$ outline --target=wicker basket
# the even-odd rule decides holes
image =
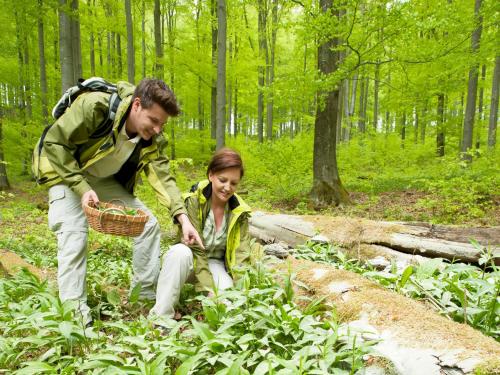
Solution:
[[[124,204],[120,205],[112,203],[113,201],[109,202],[99,202],[99,208],[98,210],[91,201],[90,205],[84,205],[84,209],[89,225],[95,230],[103,233],[115,235],[135,237],[140,235],[143,231],[145,225],[149,218],[146,212],[140,209],[135,209],[137,213],[136,215],[129,215],[124,212],[131,209],[124,206]]]

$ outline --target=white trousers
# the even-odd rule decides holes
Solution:
[[[173,318],[175,314],[174,306],[179,302],[181,289],[193,271],[193,254],[190,248],[183,244],[176,244],[171,247],[164,256],[163,262],[158,281],[156,293],[156,302],[149,315],[167,318]],[[208,259],[208,266],[214,280],[214,285],[217,290],[224,290],[233,286],[233,281],[231,277],[227,272],[225,268],[224,260],[214,259]]]
[[[80,310],[86,320],[90,321],[89,309],[86,303],[86,281],[88,224],[81,205],[80,197],[63,184],[53,186],[49,190],[49,206],[48,219],[50,229],[55,232],[58,242],[58,277],[59,295],[61,300],[80,300]],[[142,234],[133,239],[134,244],[132,264],[133,268],[133,277],[131,285],[131,290],[136,284],[141,283],[141,290],[140,297],[147,299],[154,299],[160,264],[160,229],[156,219],[142,202],[128,192],[112,177],[106,178],[92,178],[88,180],[101,201],[107,201],[114,199],[121,199],[127,207],[139,208],[148,213],[150,217]]]

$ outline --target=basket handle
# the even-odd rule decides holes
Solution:
[[[123,200],[119,199],[112,199],[108,201],[108,203],[117,202],[121,203],[121,206],[125,208],[126,206],[125,202]]]
[[[113,211],[118,211],[120,214],[125,215],[127,214],[122,210],[118,208],[107,208],[101,211],[100,210],[99,218],[99,222],[101,229],[102,227],[102,225],[103,215],[108,212]]]

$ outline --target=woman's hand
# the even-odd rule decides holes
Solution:
[[[182,243],[186,245],[192,245],[196,243],[204,250],[205,248],[199,235],[195,228],[194,228],[186,214],[179,214],[176,218],[181,225],[183,234]]]

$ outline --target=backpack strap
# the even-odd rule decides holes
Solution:
[[[111,131],[118,107],[121,101],[121,99],[115,91],[110,97],[109,102],[109,108],[108,112],[107,117],[104,121],[99,124],[95,131],[91,134],[89,138],[94,139],[103,137]],[[51,124],[44,128],[38,146],[38,154],[40,157],[43,147],[43,143],[47,133],[53,125]]]

